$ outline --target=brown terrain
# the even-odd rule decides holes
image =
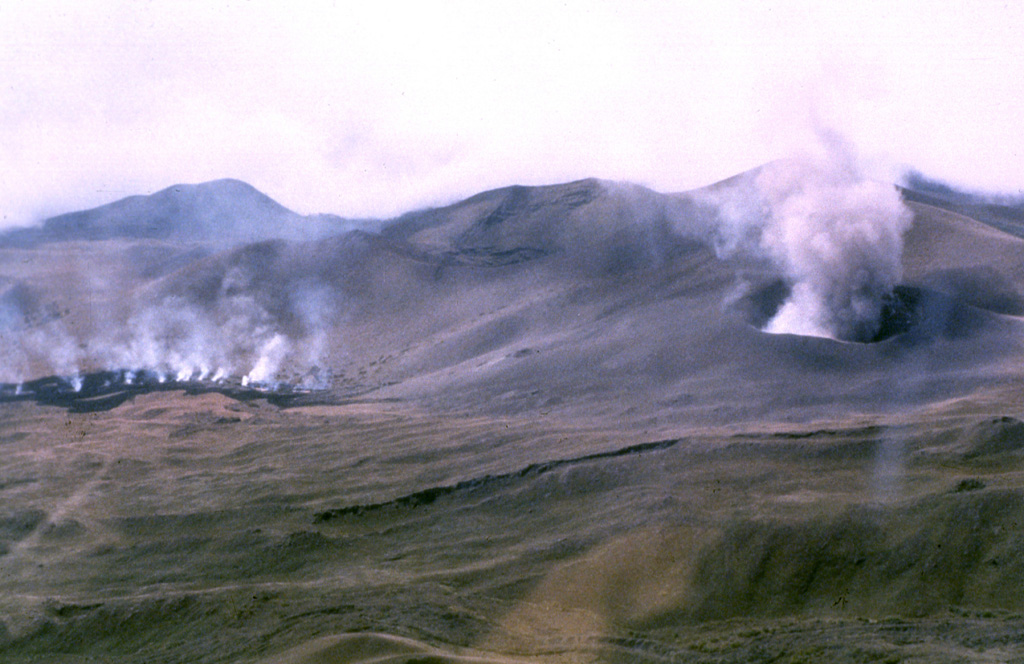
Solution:
[[[771,248],[777,222],[757,198],[765,176],[755,171],[700,191],[663,195],[637,186],[590,180],[546,187],[510,187],[379,223],[294,215],[241,182],[226,181],[172,188],[0,237],[0,662],[1024,662],[1024,245],[1011,218],[999,227],[961,214],[969,208],[878,185],[869,209],[897,206],[901,244],[885,246],[887,227],[867,228],[870,246],[852,251],[848,234],[805,236],[853,280],[849,289]],[[825,322],[868,310],[836,338],[762,331],[806,283],[822,295]],[[876,290],[874,274],[896,274]]]

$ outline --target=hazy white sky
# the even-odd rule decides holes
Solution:
[[[19,223],[181,183],[232,176],[249,182],[293,210],[358,216],[393,214],[416,207],[444,203],[499,185],[551,183],[589,176],[636,181],[666,192],[701,186],[802,148],[820,126],[838,130],[883,175],[902,163],[974,188],[1019,192],[1024,184],[1024,2],[735,2],[531,1],[503,2],[185,2],[90,0],[59,2],[10,0],[0,7],[0,224]]]

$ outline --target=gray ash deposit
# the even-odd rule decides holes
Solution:
[[[179,187],[52,220],[40,229],[0,239],[0,659],[19,664],[42,661],[287,662],[537,662],[1020,661],[1024,574],[1024,442],[1024,239],[960,213],[970,210],[865,179],[840,151],[822,161],[773,163],[702,190],[670,194],[599,180],[487,191],[457,203],[350,230],[330,218],[295,216],[240,182]]]

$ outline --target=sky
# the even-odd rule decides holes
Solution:
[[[871,174],[894,180],[908,166],[968,189],[1017,194],[1024,188],[1024,3],[935,0],[842,3],[802,2],[481,1],[325,2],[7,0],[0,7],[0,226],[27,225],[52,215],[176,185],[230,177],[246,181],[300,213],[328,212],[353,217],[387,217],[412,209],[445,204],[490,188],[514,184],[548,184],[590,177],[636,182],[664,192],[696,188],[806,148],[823,129],[843,135]]]

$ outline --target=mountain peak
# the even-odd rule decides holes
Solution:
[[[318,215],[314,218],[304,217],[284,207],[246,182],[227,178],[194,184],[176,184],[149,195],[130,196],[95,208],[59,215],[45,220],[40,228],[20,230],[3,237],[8,244],[29,245],[46,242],[124,239],[153,239],[204,242],[218,244],[234,244],[272,238],[300,239],[342,232],[351,224],[343,219],[329,215]]]

